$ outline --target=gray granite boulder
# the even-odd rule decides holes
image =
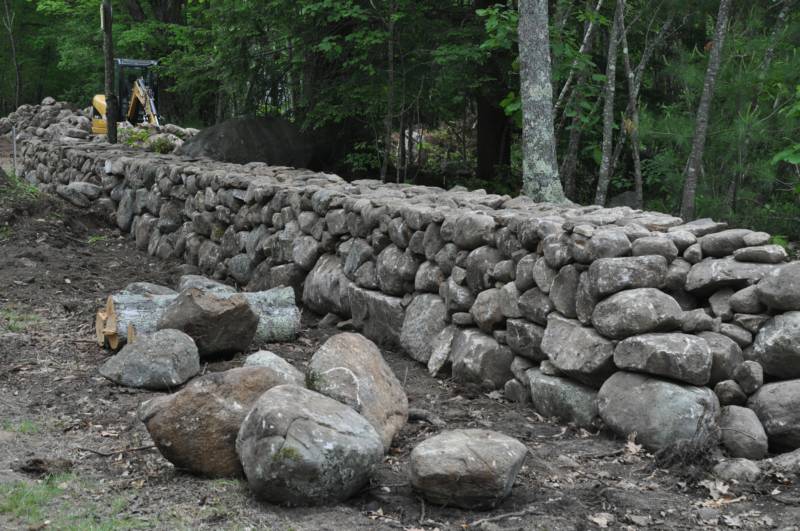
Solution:
[[[753,395],[749,398],[747,406],[755,412],[762,424],[768,436],[770,450],[779,452],[794,450],[800,447],[800,379],[765,384]]]
[[[661,256],[641,256],[639,257],[605,258],[594,261],[588,269],[589,283],[594,294],[599,297],[607,296],[626,289],[643,288],[658,288],[664,283],[668,268],[667,260]]]
[[[605,424],[623,438],[634,432],[638,435],[636,440],[651,450],[659,450],[683,441],[695,441],[715,436],[720,408],[717,398],[709,388],[684,385],[645,375],[619,371],[606,380],[598,394],[598,405],[599,413]]]
[[[599,420],[597,402],[597,390],[564,377],[547,375],[536,368],[527,370],[532,406],[537,412],[545,417],[558,419],[564,422],[574,423],[577,427],[591,428],[597,425]]]
[[[731,456],[736,458],[761,459],[767,455],[768,447],[767,435],[762,425],[754,411],[748,408],[733,405],[722,408],[720,418],[721,442]]]
[[[779,267],[772,264],[742,262],[736,261],[733,257],[718,258],[708,258],[693,265],[687,276],[685,290],[690,291],[710,292],[721,288],[730,286],[736,289],[740,289],[760,280],[768,273]]]
[[[737,249],[747,246],[744,241],[744,237],[753,232],[747,229],[728,229],[701,237],[699,240],[704,256],[717,257],[725,257],[733,254]]]
[[[362,415],[372,424],[378,433],[386,450],[390,446],[393,438],[406,423],[408,416],[408,400],[401,384],[385,361],[376,345],[360,334],[348,333],[341,333],[330,338],[316,351],[308,365],[306,382],[311,389],[346,404]]]
[[[297,505],[319,505],[343,501],[360,491],[368,481],[373,469],[382,461],[384,449],[380,436],[369,422],[351,408],[324,395],[294,385],[279,385],[261,395],[242,423],[236,439],[236,448],[251,491],[259,498],[271,503]]]
[[[698,332],[698,336],[705,340],[711,350],[712,356],[712,365],[709,385],[714,385],[720,381],[732,379],[735,370],[744,360],[741,348],[732,340],[726,336],[716,332],[710,331]]]
[[[550,314],[540,348],[559,371],[587,385],[598,387],[614,372],[615,368],[613,363],[614,345],[611,341],[603,337],[592,328],[582,326],[580,322],[562,317],[557,314]]]
[[[491,389],[500,389],[512,376],[510,367],[514,357],[513,352],[507,347],[500,345],[494,338],[474,329],[463,329],[456,333],[451,343],[451,357],[453,365],[452,373],[455,380],[463,382],[476,383]]]
[[[412,450],[409,460],[409,474],[412,488],[433,504],[461,507],[465,509],[488,509],[494,507],[510,494],[517,474],[523,464],[528,451],[525,445],[513,438],[503,434],[483,429],[459,429],[445,431],[420,443]]]
[[[169,329],[158,331],[152,334],[138,336],[135,342],[127,344],[116,354],[104,362],[99,369],[101,375],[118,384],[130,387],[158,390],[174,389],[199,373],[200,369],[198,349],[190,336],[178,330]]]
[[[272,352],[267,350],[261,350],[249,355],[248,355],[242,367],[266,367],[284,379],[283,383],[305,386],[305,375],[299,370],[283,358]]]
[[[737,249],[733,254],[735,260],[745,262],[755,262],[775,264],[783,262],[788,256],[786,251],[781,245],[765,245],[761,246],[748,247]]]
[[[753,354],[763,367],[765,374],[784,379],[800,377],[800,311],[793,311],[777,315],[765,323],[756,335],[753,345]]]
[[[509,348],[516,354],[525,358],[536,361],[540,361],[548,357],[541,351],[541,344],[545,329],[541,326],[523,319],[510,319],[506,322],[507,342]]]
[[[420,294],[415,297],[406,309],[405,315],[400,336],[400,345],[409,356],[418,361],[427,364],[430,358],[433,338],[447,326],[447,312],[444,301],[439,296],[430,294]]]
[[[596,305],[592,315],[592,323],[599,333],[607,337],[618,339],[650,332],[675,330],[679,326],[682,309],[673,297],[655,288],[640,288],[619,292],[600,302]]]
[[[774,311],[800,311],[800,260],[782,266],[776,267],[762,277],[756,288],[759,300]]]
[[[705,340],[697,336],[679,333],[650,333],[627,338],[616,346],[613,357],[615,365],[621,369],[666,377],[695,385],[705,385],[710,377],[712,362],[712,354]]]

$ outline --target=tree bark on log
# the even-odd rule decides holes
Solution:
[[[126,343],[135,341],[137,335],[153,333],[157,330],[157,323],[177,294],[156,295],[150,294],[136,294],[126,291],[122,291],[109,296],[105,307],[97,312],[95,325],[98,344],[116,350]],[[295,340],[300,324],[300,312],[295,303],[294,292],[291,287],[283,287],[257,292],[247,292],[241,293],[247,300],[253,311],[260,317],[254,341],[261,343]],[[225,298],[234,295],[236,292],[214,291],[215,296]]]

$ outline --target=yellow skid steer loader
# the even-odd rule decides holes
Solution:
[[[134,125],[144,123],[159,126],[160,121],[157,109],[157,80],[153,67],[157,66],[158,62],[153,60],[137,60],[116,58],[114,62],[114,90],[117,97],[118,105],[116,120],[120,122],[126,120]],[[104,94],[99,94],[94,96],[92,103],[93,107],[92,130],[94,134],[107,134],[107,111],[106,98]]]

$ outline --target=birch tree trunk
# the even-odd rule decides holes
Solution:
[[[609,43],[607,59],[606,80],[604,92],[603,128],[602,145],[602,155],[595,198],[595,203],[599,205],[605,205],[610,178],[610,171],[613,142],[614,102],[616,78],[617,46],[624,13],[625,4],[624,0],[617,0],[614,18],[609,39]]]
[[[566,201],[559,177],[556,156],[556,143],[554,134],[550,52],[549,47],[548,8],[547,0],[521,0],[519,7],[519,48],[522,109],[523,115],[523,192],[536,201],[561,203]]]
[[[692,147],[686,166],[681,211],[681,217],[688,221],[694,218],[697,183],[702,164],[705,142],[707,134],[710,110],[717,75],[719,70],[730,9],[731,0],[721,0],[718,13],[713,41],[700,102],[698,107],[695,130],[692,142]]]

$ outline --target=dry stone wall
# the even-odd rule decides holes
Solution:
[[[178,258],[216,279],[232,281],[250,291],[291,285],[307,309],[351,319],[354,326],[376,342],[401,349],[435,373],[448,365],[455,379],[505,391],[507,398],[530,403],[540,414],[589,427],[602,423],[623,436],[636,431],[639,441],[656,450],[686,439],[703,441],[719,435],[731,455],[754,458],[800,446],[800,262],[787,263],[784,248],[770,244],[770,235],[703,219],[687,223],[673,216],[630,209],[538,204],[527,198],[492,195],[481,191],[387,184],[369,180],[347,182],[335,175],[261,164],[238,165],[146,153],[75,138],[47,138],[33,130],[23,139],[22,154],[26,178],[80,206],[98,209],[152,256]]]

